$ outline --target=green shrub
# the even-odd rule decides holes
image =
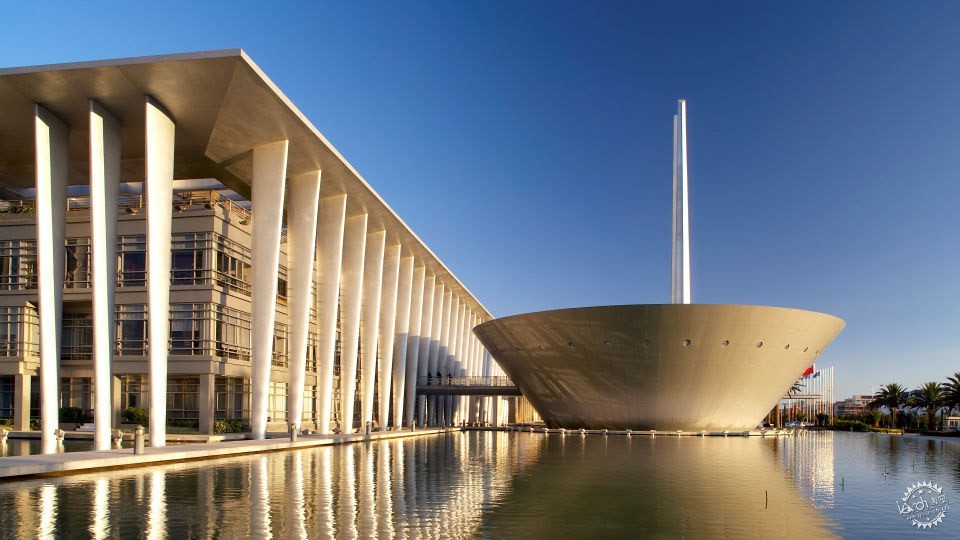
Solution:
[[[146,409],[135,407],[129,407],[123,411],[122,416],[125,423],[134,423],[145,427],[149,427],[149,413]]]
[[[40,430],[42,428],[42,424],[41,419],[36,417],[32,417],[30,420],[30,429],[36,431]]]
[[[6,428],[9,430],[13,427],[14,423],[12,418],[0,418],[0,428]]]
[[[84,418],[83,409],[76,407],[62,407],[59,411],[59,421],[69,423],[84,423]]]
[[[243,432],[243,425],[241,419],[218,419],[214,421],[214,433],[220,434],[225,433],[239,433]]]
[[[843,420],[837,419],[834,424],[836,430],[850,431],[863,432],[872,431],[871,427],[860,421],[854,420]]]

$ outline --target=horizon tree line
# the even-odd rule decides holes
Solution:
[[[878,409],[885,408],[890,411],[891,427],[896,428],[898,413],[905,409],[912,408],[926,411],[926,425],[928,430],[933,430],[937,412],[952,413],[954,409],[960,408],[960,371],[947,377],[945,382],[930,381],[923,383],[915,389],[909,391],[898,383],[888,383],[874,394],[874,400],[867,405],[871,407],[875,426],[879,422],[882,412]]]

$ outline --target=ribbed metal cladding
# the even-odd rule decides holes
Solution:
[[[476,327],[473,331],[550,427],[702,431],[741,431],[755,427],[806,368],[813,363],[845,326],[844,321],[832,315],[790,308],[736,305],[670,304],[577,308],[517,315],[489,321]]]

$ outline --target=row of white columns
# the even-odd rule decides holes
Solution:
[[[317,410],[319,431],[329,433],[338,317],[341,335],[341,423],[345,432],[352,429],[358,353],[361,363],[361,425],[372,421],[375,381],[380,398],[378,416],[382,425],[410,425],[414,419],[416,378],[439,373],[441,377],[485,374],[492,362],[470,330],[482,320],[463,299],[410,255],[404,256],[400,243],[387,243],[386,230],[368,231],[367,215],[346,216],[346,194],[320,199],[321,170],[286,179],[288,141],[275,141],[252,148],[253,166],[251,433],[257,439],[266,435],[282,220],[286,208],[289,247],[290,387],[287,416],[293,426],[302,418],[310,303],[317,309],[318,341]],[[41,407],[43,453],[54,452],[58,413],[59,359],[62,303],[69,126],[39,104],[35,108]],[[91,99],[89,104],[92,277],[93,282],[95,447],[106,450],[110,444],[115,280],[116,211],[120,180],[121,126],[106,109]],[[167,344],[169,331],[172,206],[175,121],[159,102],[145,95],[145,177],[148,260],[148,311],[150,344]],[[165,446],[167,346],[150,346],[149,350],[150,436],[152,446]],[[445,398],[443,407],[433,404],[430,421],[451,423],[466,410],[464,398]],[[422,399],[419,425],[426,423],[424,403]],[[387,419],[392,404],[393,418]]]

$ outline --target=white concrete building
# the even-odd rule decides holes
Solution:
[[[492,319],[488,311],[242,50],[219,51],[0,70],[0,418],[12,418],[15,429],[29,429],[39,416],[45,452],[52,452],[60,409],[75,406],[96,424],[96,448],[106,448],[123,409],[131,405],[148,409],[151,445],[162,446],[170,417],[212,433],[218,419],[240,419],[256,438],[291,425],[327,432],[411,423],[418,416],[452,423],[466,417],[466,400],[441,400],[434,411],[414,412],[416,375],[439,372],[443,377],[495,373],[492,360],[467,327]]]

